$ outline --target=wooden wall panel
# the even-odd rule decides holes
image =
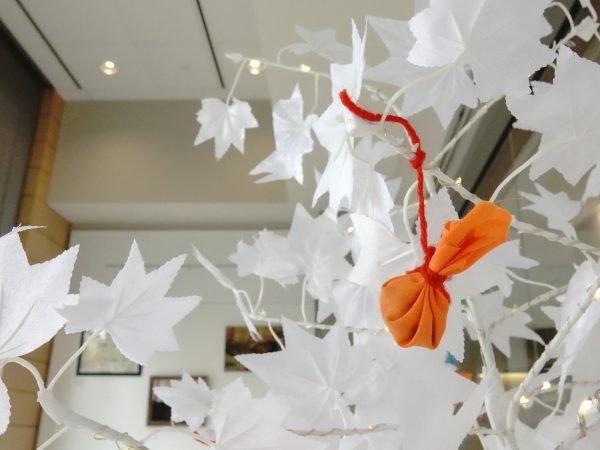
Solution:
[[[36,128],[19,209],[17,223],[24,225],[40,225],[46,227],[21,233],[21,239],[30,263],[39,263],[51,259],[67,248],[71,229],[71,224],[54,211],[47,203],[48,193],[53,170],[53,166],[58,140],[64,103],[53,89],[46,89],[43,94],[38,123]],[[0,437],[0,449],[21,450],[35,450],[41,410],[37,402],[37,386],[31,376],[22,368],[16,365],[9,365],[2,371],[2,377],[8,388],[11,401],[11,422],[7,433]],[[45,380],[47,374],[52,345],[48,343],[24,357],[36,366]]]

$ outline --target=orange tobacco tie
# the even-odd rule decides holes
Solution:
[[[380,306],[382,317],[397,344],[403,347],[419,346],[433,349],[438,346],[445,331],[449,306],[451,299],[445,288],[445,283],[450,277],[466,270],[487,253],[507,240],[508,230],[513,217],[508,211],[489,202],[483,201],[477,204],[463,219],[447,222],[437,247],[429,247],[427,239],[427,221],[425,215],[424,182],[423,167],[426,155],[421,146],[420,138],[407,119],[389,114],[384,121],[401,124],[405,129],[415,149],[414,158],[410,162],[417,175],[417,191],[419,203],[420,242],[425,260],[422,265],[404,274],[390,279],[382,285],[380,296]],[[379,122],[383,116],[363,109],[353,102],[345,90],[339,93],[342,104],[355,115],[369,122]]]

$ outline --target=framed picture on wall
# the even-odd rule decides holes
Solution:
[[[171,408],[159,399],[154,393],[154,387],[169,387],[172,380],[181,381],[181,376],[174,375],[172,376],[154,376],[150,377],[149,396],[147,423],[149,425],[166,426],[175,424],[171,420]],[[208,376],[191,376],[195,380],[201,378],[208,384]]]
[[[228,326],[226,329],[225,362],[225,371],[247,371],[247,369],[235,359],[235,356],[244,354],[255,353],[267,353],[281,350],[279,345],[272,335],[268,327],[256,327],[261,337],[261,341],[254,341],[245,326]],[[283,343],[284,341],[282,327],[276,326],[272,328]]]
[[[141,374],[142,369],[140,365],[131,361],[121,354],[108,333],[100,333],[89,345],[78,358],[77,369],[77,375],[114,375],[137,376]],[[85,332],[81,334],[80,345],[88,339],[92,332]]]

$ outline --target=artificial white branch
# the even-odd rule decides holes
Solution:
[[[586,311],[595,299],[595,293],[600,284],[600,279],[597,278],[595,282],[587,292],[586,298],[582,302],[578,304],[575,312],[568,318],[563,326],[559,329],[554,337],[545,348],[542,354],[533,365],[515,392],[509,404],[507,415],[507,436],[512,448],[517,449],[514,432],[514,428],[517,418],[517,413],[519,406],[519,402],[522,396],[529,391],[534,380],[541,372],[545,365],[551,358],[554,353],[566,338],[573,327]]]

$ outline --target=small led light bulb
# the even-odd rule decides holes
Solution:
[[[541,386],[540,389],[541,392],[545,392],[551,389],[552,386],[550,382],[548,381],[544,381]]]
[[[310,72],[311,70],[311,65],[301,64],[300,63],[299,68],[302,72]]]
[[[519,402],[520,406],[526,409],[530,408],[533,404],[533,403],[532,399],[528,396],[524,394],[524,396],[523,394],[519,400]]]
[[[101,72],[102,72],[106,75],[110,76],[114,75],[118,73],[118,69],[116,65],[113,61],[108,60],[101,63],[99,67]]]
[[[256,75],[260,74],[263,70],[264,69],[264,65],[260,60],[254,59],[250,59],[247,64],[247,69],[252,75]]]

